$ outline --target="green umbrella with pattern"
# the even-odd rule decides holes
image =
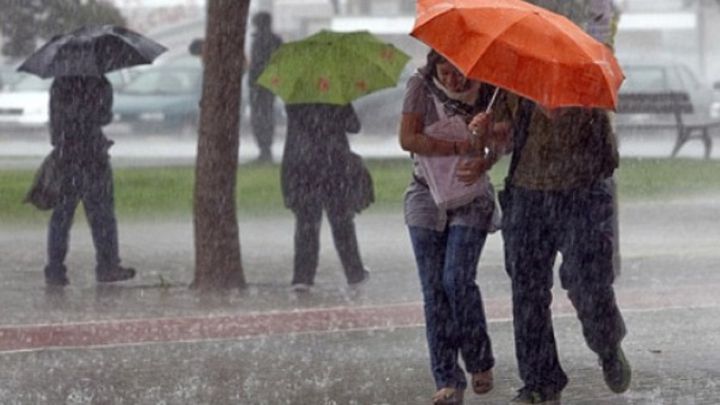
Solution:
[[[396,85],[402,69],[409,60],[409,56],[392,45],[384,42],[366,31],[346,32],[336,32],[324,30],[302,40],[285,43],[274,52],[266,68],[258,79],[258,83],[282,98],[285,104],[318,103],[344,105],[360,97],[378,90]]]

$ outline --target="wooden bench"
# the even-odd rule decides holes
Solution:
[[[633,125],[621,125],[619,129],[650,129],[675,128],[677,132],[676,141],[670,156],[675,157],[683,145],[694,138],[702,141],[705,149],[705,158],[710,158],[712,146],[711,129],[720,128],[720,119],[689,117],[685,118],[684,115],[694,113],[694,108],[688,93],[677,91],[668,91],[669,92],[646,93],[623,93],[619,95],[617,114],[670,114],[674,116],[675,123],[671,125],[651,122]]]

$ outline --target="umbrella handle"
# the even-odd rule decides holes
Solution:
[[[499,87],[496,87],[493,94],[491,99],[487,107],[486,108],[485,113],[489,113],[498,95],[499,91]]]
[[[493,104],[495,104],[495,99],[496,99],[499,92],[500,92],[500,88],[499,87],[495,87],[495,92],[493,92],[493,95],[491,99],[490,97],[490,103],[488,103],[488,105],[485,109],[485,114],[488,114],[492,109]],[[478,135],[477,131],[473,130],[472,134],[476,136]]]
[[[489,103],[485,111],[486,114],[490,112],[499,92],[499,87],[496,87]],[[486,146],[483,151],[482,151],[485,156],[490,152],[490,149]],[[478,137],[478,135],[477,131],[473,130],[471,133],[473,137]]]

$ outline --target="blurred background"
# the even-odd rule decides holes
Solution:
[[[111,137],[151,137],[167,141],[190,142],[197,134],[198,101],[200,97],[202,72],[200,61],[187,51],[192,39],[204,37],[205,27],[205,0],[131,0],[36,2],[1,0],[5,10],[0,18],[2,53],[0,57],[0,139],[7,141],[45,140],[47,132],[47,90],[51,82],[14,72],[20,60],[54,33],[61,32],[91,18],[123,24],[167,46],[169,50],[152,65],[125,70],[111,75],[115,91],[115,123],[106,130]],[[720,114],[720,43],[714,39],[720,37],[720,0],[622,0],[614,3],[619,16],[614,49],[628,77],[621,91],[643,91],[680,90],[688,93],[694,106],[693,114],[717,118]],[[374,135],[357,141],[379,154],[400,154],[394,140],[406,78],[424,62],[427,47],[408,35],[413,23],[415,4],[414,0],[253,0],[250,4],[250,16],[260,10],[272,12],[274,30],[286,41],[298,39],[324,29],[343,31],[367,29],[413,56],[396,87],[360,99],[354,103],[363,121],[363,134]],[[636,154],[638,147],[645,153],[665,154],[672,145],[674,126],[672,116],[623,115],[617,121],[620,138],[629,138],[630,142],[621,146],[621,154]],[[665,123],[664,127],[652,126],[652,131],[667,131],[666,144],[655,147],[638,145],[633,141],[644,138],[644,123]],[[276,149],[281,150],[285,119],[282,103],[276,102]],[[243,86],[242,137],[249,136],[248,86]],[[23,145],[6,145],[6,153],[23,154]],[[564,12],[573,19],[572,4],[583,2],[564,1]],[[538,4],[552,7],[554,0],[537,0]],[[252,154],[253,142],[246,142],[248,154]],[[45,154],[45,149],[32,148],[32,153]],[[192,152],[186,152],[180,147],[173,149],[179,154]],[[652,142],[659,142],[658,136],[653,134]],[[246,41],[248,55],[250,40],[249,35]]]
[[[294,216],[284,206],[278,178],[285,133],[284,105],[277,99],[273,164],[250,164],[259,154],[250,129],[247,81],[243,82],[237,198],[245,274],[252,287],[246,292],[205,301],[187,288],[194,275],[193,190],[202,65],[187,49],[194,39],[205,36],[205,0],[0,0],[0,268],[4,274],[0,287],[0,334],[7,346],[0,348],[0,403],[47,404],[129,403],[133,404],[242,403],[251,403],[354,404],[417,404],[427,400],[432,390],[422,326],[420,292],[402,211],[402,198],[412,170],[408,154],[400,149],[396,136],[406,80],[424,62],[427,48],[409,35],[415,14],[415,0],[250,0],[250,16],[261,10],[273,13],[273,28],[287,43],[325,29],[344,31],[366,29],[412,55],[396,86],[358,99],[353,103],[363,123],[362,133],[350,137],[353,150],[364,157],[375,181],[376,203],[357,219],[359,244],[373,276],[365,292],[346,291],[326,222],[324,228],[317,290],[307,298],[286,292],[291,277]],[[630,328],[626,346],[636,371],[632,389],[626,396],[613,395],[603,386],[595,358],[585,347],[569,303],[556,291],[556,332],[575,382],[564,396],[566,404],[717,404],[720,396],[720,304],[716,295],[720,284],[720,147],[715,147],[706,160],[704,144],[693,139],[671,160],[679,129],[673,113],[650,114],[640,109],[615,115],[622,162],[617,173],[622,275],[615,286]],[[50,150],[48,130],[48,90],[52,82],[14,71],[22,60],[53,36],[89,22],[122,24],[170,48],[154,64],[110,73],[114,89],[114,122],[104,130],[116,143],[111,149],[124,262],[139,267],[138,279],[126,287],[98,288],[92,272],[92,240],[86,224],[76,224],[68,264],[73,270],[71,287],[61,296],[41,290],[48,213],[21,203],[39,164]],[[619,16],[614,46],[626,77],[620,94],[687,93],[692,109],[683,120],[720,121],[720,0],[622,0],[614,3]],[[98,321],[144,318],[219,319],[211,315],[238,315],[231,324],[257,326],[257,313],[275,313],[268,335],[237,335],[226,340],[158,343],[154,319],[125,345],[97,348],[89,341],[68,348],[36,349],[54,332],[43,329],[39,341],[19,338],[14,325],[48,325],[88,321],[94,332]],[[470,403],[506,403],[517,387],[508,281],[500,235],[493,235],[484,249],[478,281],[482,285],[498,355],[497,387],[488,399],[469,398]],[[533,0],[537,4],[561,10],[581,25],[585,0]],[[312,325],[327,313],[311,311],[330,307],[332,323],[320,332],[284,329],[287,325]],[[507,170],[507,158],[494,167],[491,177],[498,189]],[[362,330],[368,307],[378,320]],[[119,329],[98,328],[96,336],[114,335]],[[249,23],[245,54],[249,56],[252,28]],[[720,124],[709,132],[717,144]]]

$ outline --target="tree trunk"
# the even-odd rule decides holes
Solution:
[[[192,286],[200,290],[216,290],[245,287],[245,282],[241,259],[235,197],[238,160],[241,82],[243,63],[243,55],[249,0],[209,0],[205,42],[203,48],[204,70],[195,176],[194,203],[195,278]]]

